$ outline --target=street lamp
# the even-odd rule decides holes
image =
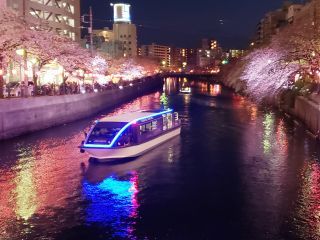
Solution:
[[[166,61],[164,59],[162,62],[162,65],[165,69],[166,65]]]
[[[183,62],[182,65],[184,69],[187,65],[187,62]]]

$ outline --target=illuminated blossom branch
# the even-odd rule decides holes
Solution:
[[[254,51],[248,55],[244,59],[247,63],[241,76],[240,75],[240,79],[246,83],[247,89],[247,93],[257,100],[259,101],[265,98],[271,97],[277,94],[281,89],[285,88],[289,85],[288,81],[290,76],[299,69],[299,65],[295,63],[289,63],[284,60],[285,52],[274,48],[266,47],[267,48],[258,49]]]

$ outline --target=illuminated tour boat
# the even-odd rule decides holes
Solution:
[[[117,116],[106,117],[96,122],[80,146],[81,152],[87,152],[92,157],[96,159],[115,159],[136,157],[170,139],[180,134],[181,126],[178,114],[171,109],[162,110],[133,112]]]

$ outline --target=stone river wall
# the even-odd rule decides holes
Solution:
[[[132,86],[128,86],[121,89],[114,89],[99,93],[92,93],[72,95],[50,96],[34,97],[26,98],[6,99],[0,100],[0,140],[10,138],[31,132],[70,122],[84,118],[97,113],[101,111],[115,106],[125,101],[127,101],[144,94],[149,91],[154,90],[161,86],[162,86],[162,78],[155,78],[149,77],[145,79],[141,79],[141,83],[136,83]]]

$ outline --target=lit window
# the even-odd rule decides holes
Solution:
[[[73,15],[75,11],[75,10],[73,5],[70,4],[69,7],[70,7],[70,11]]]
[[[75,27],[75,20],[73,19],[69,19],[69,24],[71,27]]]

